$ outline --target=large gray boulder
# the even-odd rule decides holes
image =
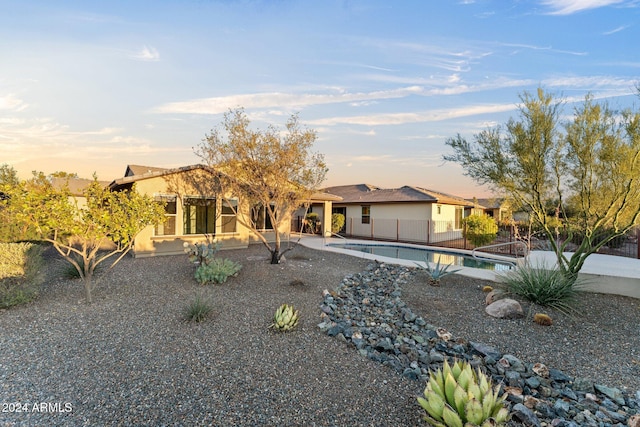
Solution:
[[[485,310],[490,316],[498,318],[511,319],[520,318],[524,316],[523,310],[519,302],[513,299],[505,298],[496,301],[488,305]]]

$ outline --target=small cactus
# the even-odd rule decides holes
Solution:
[[[533,321],[538,324],[544,326],[550,326],[554,323],[552,319],[549,315],[541,313],[536,313],[533,318]]]

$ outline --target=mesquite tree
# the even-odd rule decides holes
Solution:
[[[204,138],[196,153],[214,170],[220,173],[220,184],[223,197],[237,197],[240,203],[229,200],[228,208],[233,209],[239,223],[251,230],[267,248],[271,254],[271,264],[278,264],[282,256],[293,247],[281,250],[281,232],[286,228],[289,232],[291,216],[299,207],[309,203],[311,196],[325,179],[327,168],[322,155],[311,151],[316,138],[316,132],[302,127],[294,114],[286,124],[286,130],[282,131],[271,125],[265,130],[254,130],[250,128],[250,121],[242,108],[225,114],[223,123]],[[250,212],[256,208],[263,210],[273,228],[274,241],[270,242],[263,229]]]
[[[466,174],[482,184],[489,184],[496,192],[509,196],[526,211],[547,237],[556,256],[559,268],[568,276],[575,278],[587,257],[611,241],[622,236],[640,223],[640,112],[627,109],[617,114],[605,103],[596,103],[590,95],[574,111],[573,118],[562,126],[559,121],[563,103],[539,88],[536,96],[525,92],[520,97],[519,118],[509,120],[504,127],[491,128],[475,135],[471,143],[459,135],[445,141],[455,152],[443,158],[461,164]],[[579,233],[582,239],[571,255],[565,255],[573,235]],[[549,215],[549,206],[555,207],[555,215]],[[560,240],[561,234],[569,237]]]

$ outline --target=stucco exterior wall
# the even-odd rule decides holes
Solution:
[[[176,196],[176,206],[175,235],[156,235],[152,226],[146,228],[136,237],[133,252],[136,257],[143,257],[161,255],[172,255],[184,253],[184,242],[193,243],[206,240],[206,236],[202,234],[184,234],[184,209],[182,201],[185,196],[197,197],[202,193],[176,174],[168,176],[162,176],[143,179],[136,182],[137,192],[151,196]],[[236,224],[236,233],[221,233],[220,218],[216,218],[215,240],[222,242],[222,250],[247,247],[251,240],[250,231],[238,222]],[[220,200],[218,200],[217,212],[220,212]],[[213,197],[213,194],[208,194],[208,197]],[[239,209],[244,208],[240,205]]]
[[[335,207],[346,207],[346,221],[345,228],[348,235],[365,237],[377,239],[398,240],[436,243],[440,241],[461,238],[461,231],[455,227],[456,209],[454,205],[426,203],[386,203],[358,205],[354,204],[342,205],[334,202]],[[370,223],[362,223],[362,206],[370,206]]]

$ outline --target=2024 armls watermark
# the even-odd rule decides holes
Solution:
[[[71,402],[17,402],[4,402],[0,403],[0,413],[69,413],[73,412],[73,406]]]

